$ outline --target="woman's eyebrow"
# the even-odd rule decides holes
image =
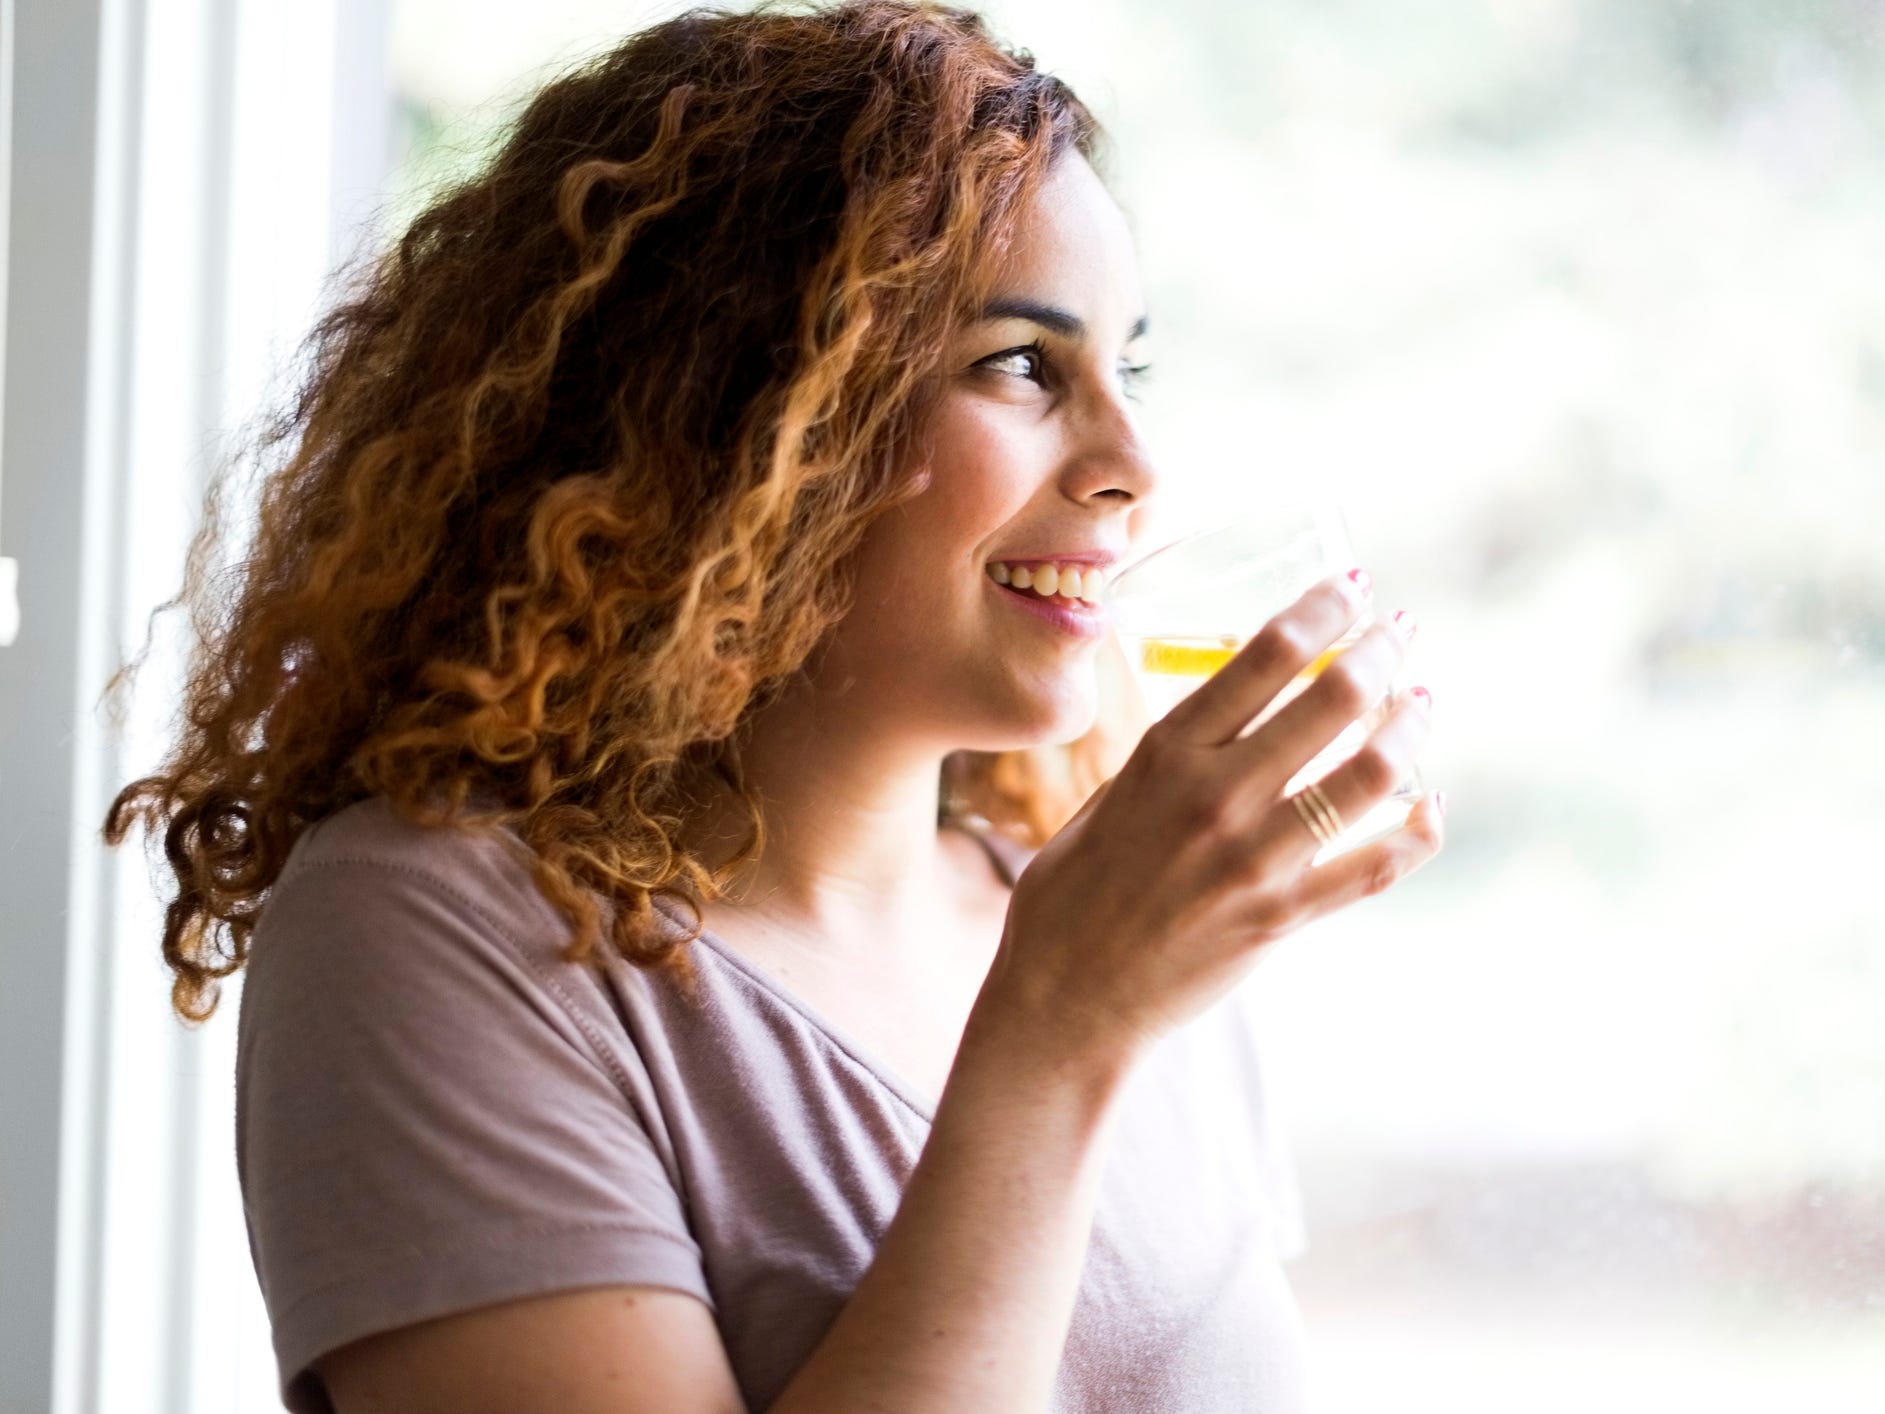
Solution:
[[[1019,319],[1034,323],[1070,340],[1079,341],[1086,337],[1087,327],[1084,321],[1070,312],[1042,302],[1022,297],[1009,296],[992,299],[981,311],[979,320],[984,322],[999,319]],[[1141,314],[1128,333],[1128,341],[1141,336],[1147,331],[1148,318]]]

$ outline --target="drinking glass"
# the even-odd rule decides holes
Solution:
[[[1186,534],[1129,564],[1114,577],[1107,591],[1113,623],[1144,706],[1141,722],[1162,716],[1223,666],[1269,620],[1317,582],[1356,566],[1345,517],[1337,501],[1307,503],[1236,519],[1227,524]],[[1337,857],[1399,828],[1427,790],[1417,768],[1411,768],[1392,793],[1319,848],[1313,863]],[[1288,781],[1284,793],[1291,794],[1353,756],[1398,701],[1398,677],[1381,701],[1357,719]],[[1313,682],[1318,674],[1376,621],[1372,598],[1354,623],[1257,714],[1241,735],[1256,729]]]

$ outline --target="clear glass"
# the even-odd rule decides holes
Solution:
[[[1184,535],[1130,564],[1116,576],[1108,590],[1115,626],[1144,708],[1143,721],[1161,717],[1221,668],[1265,623],[1317,582],[1357,565],[1344,514],[1336,502],[1286,507]],[[1318,864],[1397,830],[1427,790],[1418,769],[1412,767],[1390,796],[1351,821],[1313,857]],[[1354,721],[1288,781],[1286,794],[1321,778],[1355,754],[1398,701],[1398,678],[1380,702]],[[1254,717],[1242,734],[1253,732],[1302,691],[1376,621],[1372,599],[1353,625]]]

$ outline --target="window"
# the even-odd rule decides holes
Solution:
[[[1627,1382],[1639,1407],[1856,1410],[1885,1402],[1885,912],[1872,880],[1885,832],[1885,296],[1877,259],[1885,216],[1885,14],[1855,3],[1697,5],[1588,0],[1249,6],[1222,0],[1007,0],[993,24],[1072,82],[1110,127],[1161,348],[1143,413],[1179,506],[1257,508],[1281,487],[1333,483],[1384,608],[1411,607],[1423,624],[1404,679],[1432,686],[1436,727],[1421,769],[1449,795],[1449,847],[1419,878],[1288,938],[1249,982],[1301,1178],[1311,1246],[1289,1269],[1306,1317],[1321,1411],[1585,1409]],[[138,0],[22,0],[13,8],[3,554],[20,563],[20,634],[0,652],[3,919],[0,1405],[209,1412],[273,1407],[275,1376],[228,1155],[236,986],[201,1033],[174,1024],[154,955],[158,907],[136,850],[105,858],[95,834],[106,800],[160,745],[182,642],[162,619],[125,734],[115,736],[91,704],[176,582],[206,466],[279,378],[344,255],[397,232],[432,188],[476,160],[533,80],[680,5],[472,0],[319,0],[175,8]]]
[[[1448,850],[1418,879],[1290,938],[1250,982],[1299,1162],[1311,1248],[1292,1265],[1327,1414],[1377,1410],[1432,1389],[1457,1413],[1591,1404],[1627,1377],[1643,1406],[1858,1408],[1885,1388],[1885,904],[1861,883],[1885,833],[1885,286],[1876,269],[1885,180],[1870,157],[1885,138],[1885,20],[1860,6],[1640,5],[1624,0],[1316,6],[1008,0],[990,19],[1095,104],[1110,128],[1161,346],[1144,413],[1175,496],[1242,509],[1303,481],[1333,481],[1383,607],[1410,606],[1423,624],[1404,679],[1433,687],[1436,728],[1421,765],[1450,802]],[[464,5],[394,0],[393,55],[411,185],[465,161],[535,77],[674,7]]]

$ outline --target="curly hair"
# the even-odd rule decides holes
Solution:
[[[764,819],[741,769],[734,730],[799,668],[851,604],[850,555],[875,517],[923,491],[926,475],[910,469],[950,335],[976,306],[1025,199],[1067,149],[1098,161],[1099,126],[1068,87],[989,35],[977,14],[936,4],[854,0],[825,8],[768,3],[745,13],[700,8],[632,36],[537,90],[480,172],[439,194],[396,241],[351,272],[302,345],[303,371],[248,450],[261,471],[251,544],[219,596],[215,559],[232,457],[212,479],[177,597],[194,622],[180,732],[160,768],[119,791],[103,827],[116,846],[136,819],[162,840],[175,883],[161,938],[176,1014],[192,1024],[209,1018],[300,832],[353,801],[380,794],[415,824],[460,824],[504,838],[572,929],[566,959],[588,960],[604,934],[627,961],[692,980],[683,946],[700,936],[700,911],[765,844]],[[1115,767],[1120,743],[1102,721],[1080,741],[1005,753],[956,752],[943,765],[942,820],[968,813],[1028,842],[1043,843]],[[704,782],[730,787],[749,825],[741,850],[715,870],[682,848],[682,828]],[[665,890],[693,914],[684,940],[652,928],[652,896]],[[113,676],[107,697],[129,682],[143,653]]]

